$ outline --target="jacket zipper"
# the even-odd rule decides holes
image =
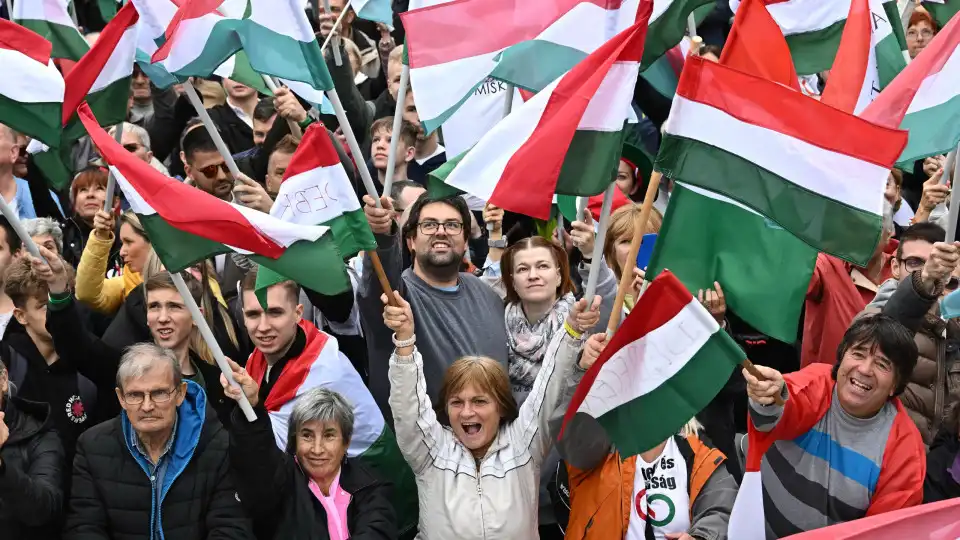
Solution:
[[[946,337],[944,336],[938,339],[937,350],[937,372],[934,411],[934,415],[931,433],[931,438],[935,437],[939,431],[942,422],[944,397],[945,388],[947,384],[946,377]]]
[[[484,521],[483,516],[482,498],[483,496],[481,482],[480,464],[478,462],[477,469],[477,483],[478,503],[480,511],[480,515],[481,531],[482,538],[486,539],[486,534]]]

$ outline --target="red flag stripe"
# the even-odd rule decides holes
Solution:
[[[322,124],[312,124],[308,128],[301,141],[284,174],[283,181],[299,174],[323,167],[330,167],[342,164],[326,129]]]
[[[821,98],[822,103],[852,114],[856,108],[866,76],[871,48],[872,26],[872,16],[867,0],[852,0],[845,24],[837,54],[827,83]]]
[[[573,418],[585,399],[604,364],[620,349],[642,338],[652,331],[663,326],[681,312],[693,299],[692,295],[678,279],[669,271],[664,271],[652,281],[624,322],[607,345],[599,358],[583,377],[564,416],[563,427]]]
[[[733,27],[721,53],[720,62],[727,66],[752,75],[785,85],[800,92],[799,82],[788,45],[779,26],[770,14],[761,0],[744,0],[738,9]]]
[[[210,14],[222,15],[218,10],[219,6],[223,3],[223,0],[184,0],[179,6],[165,33],[165,42],[153,55],[151,59],[151,64],[165,60],[168,56],[177,39],[177,31],[181,23],[188,20],[198,18]]]
[[[132,1],[128,2],[104,28],[95,44],[79,61],[65,78],[65,89],[64,104],[62,114],[62,125],[66,125],[84,100],[126,31],[137,23],[139,15]]]
[[[525,40],[533,39],[563,15],[579,4],[593,4],[607,10],[619,9],[623,0],[554,0],[547,2],[524,0],[492,0],[481,2],[470,0],[456,0],[451,2],[411,11],[401,14],[401,18],[408,37],[407,44],[410,67],[416,68],[434,65],[493,52]]]
[[[0,19],[0,48],[16,51],[37,61],[45,66],[49,64],[52,46],[50,42],[38,34],[22,26],[4,19]]]
[[[179,230],[214,241],[275,259],[280,257],[285,249],[257,229],[238,211],[229,204],[207,193],[166,176],[127,151],[101,128],[88,105],[84,103],[77,110],[79,117],[95,145],[108,163],[120,170],[145,201],[156,211],[157,215]]]
[[[697,57],[690,57],[686,62],[677,93],[685,98],[719,109],[743,122],[772,130],[803,141],[826,150],[849,156],[883,167],[890,167],[906,146],[907,132],[879,126],[804,96],[789,88]]]

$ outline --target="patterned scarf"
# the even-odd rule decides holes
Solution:
[[[508,304],[505,310],[505,320],[507,333],[509,374],[514,393],[526,393],[530,392],[539,371],[548,344],[557,331],[561,331],[566,317],[575,301],[573,294],[569,293],[558,299],[548,313],[532,324],[528,321],[520,302]]]

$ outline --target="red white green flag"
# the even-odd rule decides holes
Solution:
[[[39,34],[53,45],[51,57],[76,61],[80,59],[90,47],[77,28],[69,13],[68,6],[70,0],[22,0],[13,4],[13,21]]]
[[[561,434],[571,422],[584,421],[577,417],[584,415],[597,420],[623,458],[639,454],[656,446],[675,434],[720,392],[733,370],[746,358],[745,354],[709,313],[672,273],[664,271],[652,282],[594,364],[583,377],[565,414]]]
[[[0,122],[17,131],[28,135],[49,145],[59,145],[61,127],[60,122],[64,97],[64,79],[51,60],[51,43],[39,35],[19,25],[0,19],[0,63],[3,75],[0,79]]]
[[[623,143],[623,127],[629,116],[650,12],[650,2],[644,2],[638,22],[612,39],[501,121],[466,154],[446,178],[447,184],[507,210],[546,220],[550,217],[554,194],[588,196],[602,192],[615,174]]]
[[[960,142],[960,51],[960,23],[955,17],[884,91],[864,111],[861,116],[874,123],[895,127],[908,131],[909,137],[907,145],[898,161],[898,167],[912,169],[914,161],[925,157],[944,153],[957,147]]]
[[[225,201],[164,175],[128,152],[101,128],[87,105],[82,105],[77,111],[93,142],[107,162],[132,209],[139,217],[151,240],[153,247],[168,270],[176,272],[217,254],[233,252],[247,255],[254,261],[309,288],[325,294],[339,294],[350,287],[343,261],[327,226],[306,226]]]

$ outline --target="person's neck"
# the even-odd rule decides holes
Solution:
[[[257,94],[254,94],[242,100],[237,100],[228,96],[227,99],[228,103],[232,106],[243,110],[246,115],[252,119],[254,111],[258,102]]]
[[[427,269],[417,261],[414,262],[414,273],[421,279],[433,288],[447,288],[457,286],[459,278],[459,267],[454,267],[452,272],[447,268],[435,268]]]
[[[329,497],[333,481],[337,474],[338,474],[340,470],[339,468],[331,474],[323,477],[318,477],[313,479],[317,485],[321,492],[325,497]]]
[[[664,441],[652,449],[642,453],[640,455],[644,462],[650,463],[660,456],[664,449],[668,441]]]
[[[17,187],[14,175],[13,176],[12,168],[0,169],[0,193],[4,198],[5,201],[13,201],[17,192]]]
[[[438,139],[438,134],[435,132],[423,141],[418,143],[416,149],[416,159],[424,159],[434,154],[438,148],[439,144]]]
[[[268,365],[272,367],[281,359],[288,354],[293,345],[296,341],[298,333],[295,333],[293,338],[283,347],[275,353],[267,354],[265,353],[264,355]]]
[[[346,25],[341,22],[340,29],[340,33],[342,38],[348,39],[355,42],[352,27],[352,25]],[[356,44],[359,46],[360,44]]]
[[[393,178],[394,181],[402,181],[407,179],[407,162],[401,162],[398,158],[395,168]]]
[[[151,433],[137,433],[141,443],[146,451],[151,463],[157,464],[167,443],[173,435],[173,425],[170,428],[161,432]]]
[[[534,324],[543,318],[546,314],[550,312],[556,303],[556,299],[551,299],[538,302],[533,302],[521,301],[521,305],[529,323]]]
[[[44,359],[47,366],[53,365],[59,358],[54,346],[52,339],[35,336],[30,332],[28,331],[39,353]]]
[[[178,346],[174,347],[173,351],[176,356],[184,376],[191,376],[196,375],[196,371],[190,359],[189,352],[189,343],[188,341]]]

